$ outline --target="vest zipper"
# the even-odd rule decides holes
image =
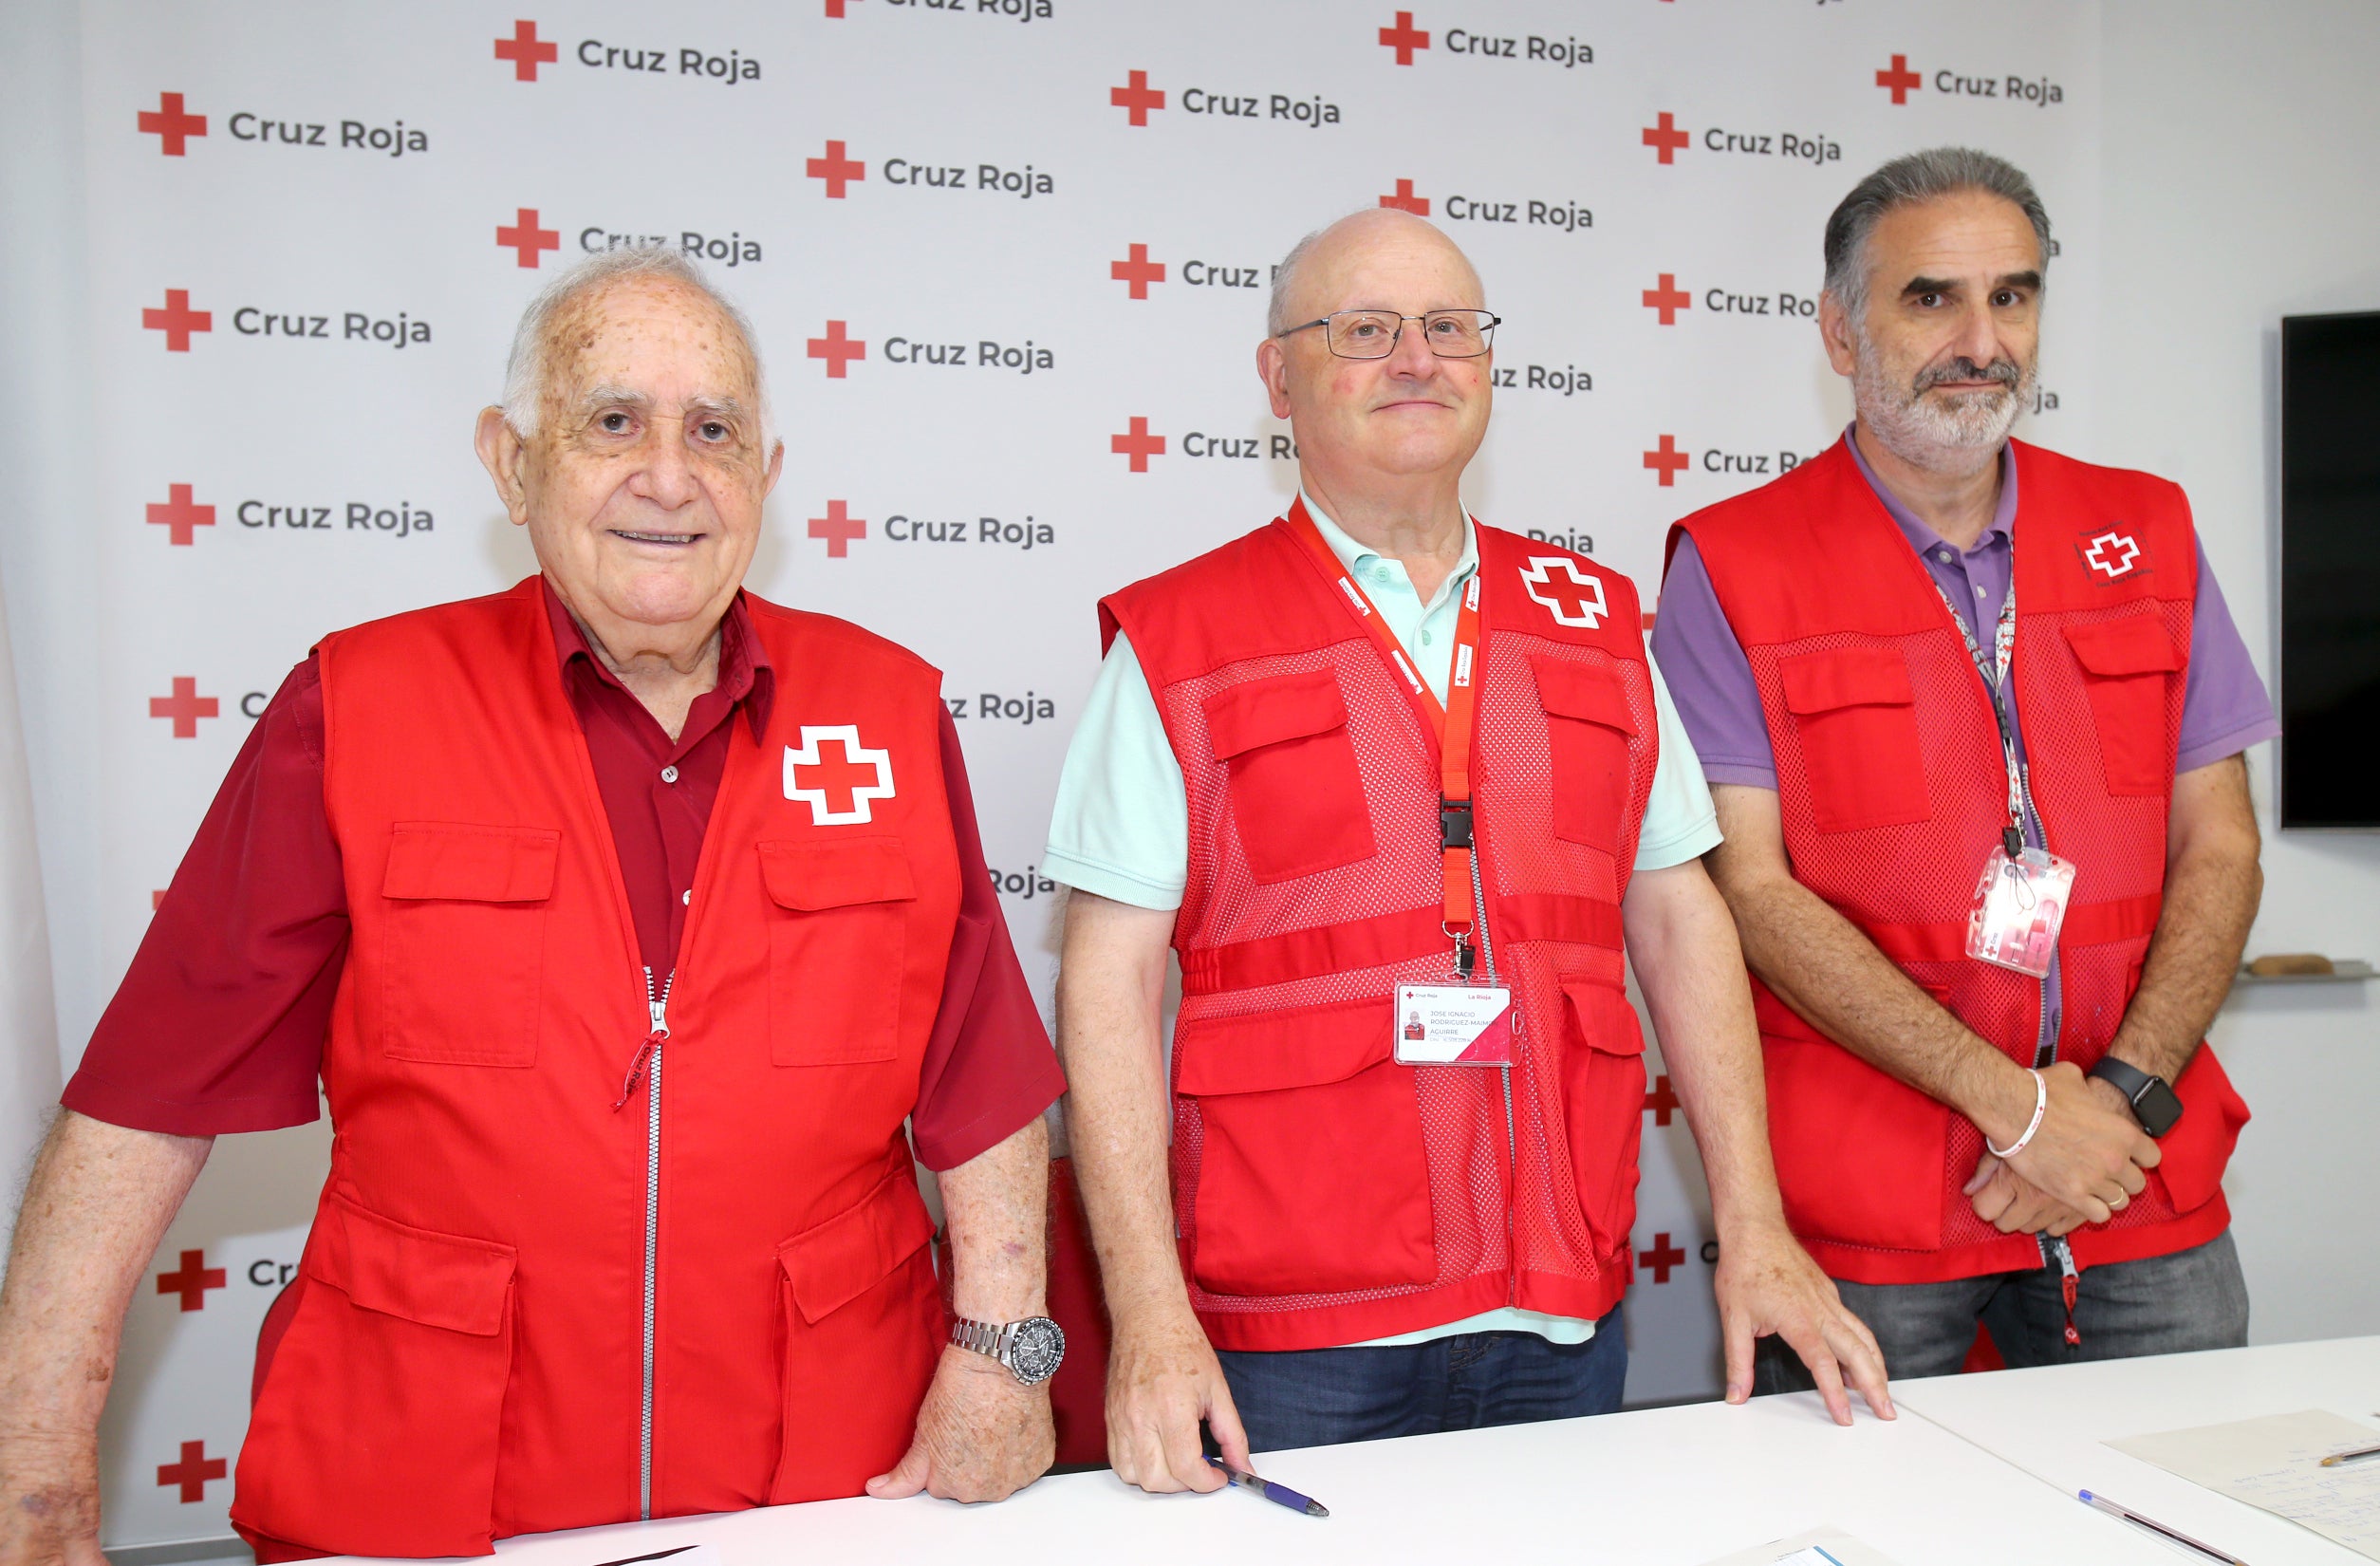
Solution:
[[[1498,1067],[1502,1092],[1508,1156],[1507,1247],[1508,1260],[1508,1304],[1516,1303],[1516,1258],[1515,1209],[1517,1202],[1517,1161],[1510,1064]],[[1497,980],[1483,890],[1480,840],[1474,826],[1474,845],[1470,859],[1475,926],[1490,986]],[[1515,994],[1511,1025],[1516,1054],[1522,1028]]]
[[[651,1518],[657,1322],[657,1288],[660,1159],[662,1068],[661,1045],[670,1036],[665,1011],[675,971],[664,977],[657,993],[652,967],[642,967],[651,1028],[633,1061],[616,1110],[634,1092],[640,1075],[647,1076],[647,1141],[641,1337],[641,1390],[640,1434],[640,1519]]]

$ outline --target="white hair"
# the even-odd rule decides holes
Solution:
[[[582,296],[623,282],[650,277],[681,285],[706,298],[729,321],[751,361],[762,454],[772,451],[774,441],[764,371],[752,324],[740,308],[709,282],[697,265],[680,252],[662,245],[610,249],[582,260],[556,277],[530,302],[520,318],[508,360],[501,409],[507,424],[524,441],[534,438],[539,427],[542,397],[552,380],[552,327],[566,308]]]

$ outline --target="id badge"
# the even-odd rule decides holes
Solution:
[[[2038,978],[2047,977],[2077,871],[2074,864],[2036,848],[2027,848],[2013,861],[1998,847],[1988,858],[1979,882],[1970,917],[1966,951],[1970,957]]]
[[[1501,984],[1400,985],[1396,991],[1396,1032],[1393,1059],[1404,1065],[1510,1066],[1514,1061],[1512,991]]]

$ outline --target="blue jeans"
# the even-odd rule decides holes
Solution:
[[[2234,1243],[2227,1230],[2203,1245],[2170,1254],[2081,1270],[2073,1318],[2081,1342],[2067,1345],[2060,1271],[2055,1265],[1935,1283],[1879,1286],[1837,1281],[1843,1301],[1875,1334],[1893,1380],[1957,1372],[1983,1325],[2009,1368],[2021,1368],[2244,1346],[2249,1302]],[[1780,1338],[1759,1340],[1755,1389],[1762,1393],[1807,1389],[1813,1385],[1807,1370]]]
[[[1613,1412],[1620,1407],[1627,1368],[1627,1351],[1619,1308],[1613,1308],[1583,1345],[1558,1346],[1530,1332],[1463,1333],[1409,1346],[1341,1348],[1298,1352],[1219,1352],[1218,1357],[1254,1450],[1271,1451]]]

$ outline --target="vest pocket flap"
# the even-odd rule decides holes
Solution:
[[[540,903],[550,896],[554,883],[561,832],[553,829],[400,821],[394,826],[381,892],[390,899],[509,903]]]
[[[1571,978],[1560,981],[1586,1044],[1593,1050],[1615,1055],[1642,1055],[1646,1047],[1642,1027],[1634,1025],[1633,1010],[1627,1003],[1624,987],[1593,979]],[[1615,1012],[1627,1014],[1623,1020]]]
[[[892,1172],[855,1205],[789,1239],[778,1247],[778,1259],[804,1321],[813,1324],[885,1278],[931,1240],[934,1228],[911,1172],[905,1168]]]
[[[1328,668],[1240,683],[1213,694],[1203,702],[1211,745],[1218,759],[1228,759],[1255,748],[1286,740],[1331,732],[1344,726],[1348,715],[1334,673]]]
[[[2154,615],[2135,615],[2094,624],[2066,625],[2063,631],[2084,669],[2095,676],[2116,677],[2174,671],[2182,662],[2160,619]]]
[[[425,1325],[477,1336],[493,1336],[502,1329],[507,1297],[515,1268],[516,1249],[500,1243],[441,1234],[396,1222],[335,1196],[323,1211],[324,1221],[305,1256],[307,1275],[344,1292],[356,1306]]]
[[[1638,731],[1636,722],[1614,675],[1601,667],[1551,657],[1534,657],[1530,660],[1542,707],[1547,713],[1594,723],[1633,736]]]
[[[1324,1085],[1347,1080],[1391,1056],[1392,1008],[1378,998],[1297,1011],[1206,1020],[1177,1031],[1178,1091],[1195,1096],[1220,1095]]]
[[[899,839],[877,837],[821,842],[765,840],[757,844],[764,885],[772,900],[783,908],[809,912],[858,904],[910,900],[917,896],[909,861]]]
[[[1914,692],[1905,660],[1897,648],[1852,646],[1788,657],[1777,662],[1787,709],[1797,715],[1813,715],[1845,708],[1869,706],[1913,707]]]

